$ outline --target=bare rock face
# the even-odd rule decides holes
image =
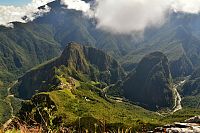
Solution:
[[[163,133],[161,132],[169,133],[200,133],[200,116],[197,116],[190,118],[186,120],[185,119],[185,123],[175,122],[175,123],[171,125],[167,125],[163,127],[159,127],[155,128],[155,130],[153,132]]]
[[[191,118],[190,118],[186,120],[185,121],[185,122],[190,123],[199,123],[200,125],[200,116],[196,116]]]

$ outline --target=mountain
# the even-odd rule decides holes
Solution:
[[[158,33],[148,40],[142,44],[141,48],[138,49],[128,54],[127,56],[123,57],[124,59],[126,58],[128,62],[133,62],[134,64],[140,61],[143,56],[152,52],[157,51],[161,51],[165,54],[166,54],[169,60],[172,74],[173,77],[186,76],[192,73],[194,67],[193,63],[197,65],[198,66],[195,62],[192,62],[190,57],[189,56],[189,52],[187,56],[186,49],[187,51],[190,50],[183,45],[187,45],[189,45],[194,43],[194,45],[198,46],[199,42],[199,41],[187,43],[189,42],[181,41],[191,35],[190,34],[186,34],[187,31],[183,28],[185,27],[178,27],[174,29],[168,29],[166,32],[166,29],[160,29],[160,31],[157,31]],[[181,69],[176,69],[177,64],[178,65],[182,67]],[[198,40],[194,37],[191,37],[195,40]],[[183,34],[182,37],[178,37],[181,35],[179,34]]]
[[[87,128],[91,132],[107,130],[113,129],[119,132],[119,129],[133,127],[133,132],[148,132],[144,129],[167,124],[176,121],[181,121],[194,115],[199,115],[200,87],[200,46],[200,28],[199,24],[200,18],[200,14],[172,13],[164,24],[159,27],[149,28],[144,31],[143,38],[135,38],[131,35],[114,34],[96,27],[97,22],[95,19],[87,17],[83,12],[70,9],[60,3],[60,0],[56,0],[47,4],[51,8],[49,12],[31,22],[26,23],[12,22],[14,28],[8,27],[0,26],[0,89],[0,101],[2,105],[0,109],[0,123],[4,123],[8,119],[17,114],[18,120],[15,124],[24,121],[31,128],[36,123],[43,125],[43,129],[52,128],[51,132],[64,127],[81,132],[87,132]],[[180,99],[184,108],[173,114],[165,114],[164,117],[148,110],[157,111],[161,109],[172,108],[174,103],[174,99],[179,100],[175,103],[179,103]],[[177,83],[177,88],[181,94],[181,98],[174,98],[173,91],[173,77],[178,84],[180,78],[193,74],[181,88]],[[6,82],[17,81],[4,87],[2,82]],[[87,2],[91,2],[94,0],[83,0]],[[45,9],[42,5],[39,9]],[[69,42],[79,42],[77,43],[67,43]],[[9,93],[13,93],[15,97]]]
[[[38,67],[31,70],[21,77],[17,86],[16,85],[18,95],[20,98],[27,99],[32,97],[36,92],[47,91],[51,91],[58,87],[65,85],[75,85],[76,80],[84,82],[94,81],[97,82],[102,82],[105,84],[112,84],[118,81],[118,80],[122,80],[125,75],[123,70],[116,60],[111,57],[100,50],[90,47],[83,46],[75,43],[70,43],[63,52],[60,57],[54,59]]]
[[[197,70],[193,72],[193,73],[180,90],[181,93],[183,98],[183,105],[187,107],[194,108],[198,108],[199,110],[200,106],[200,101],[199,103],[200,99],[200,68],[197,69]]]
[[[126,67],[131,66],[135,67],[134,63],[135,64],[139,64],[138,63],[142,58],[144,56],[155,51],[160,51],[162,52],[168,57],[170,65],[171,72],[173,77],[177,77],[186,76],[190,75],[193,71],[194,69],[198,68],[200,64],[199,61],[199,54],[200,44],[199,35],[200,27],[196,24],[200,21],[200,16],[195,14],[195,15],[191,14],[179,13],[172,13],[164,25],[158,28],[154,28],[148,29],[145,32],[144,36],[143,41],[139,42],[138,47],[138,48],[133,50],[121,59],[121,61]],[[178,65],[180,69],[176,69]]]
[[[0,52],[2,56],[0,58],[0,80],[5,82],[14,80],[26,71],[35,66],[59,55],[61,51],[65,48],[66,42],[77,42],[81,44],[98,48],[108,53],[120,62],[126,71],[130,71],[137,66],[142,57],[156,51],[160,51],[167,55],[170,63],[170,68],[173,78],[190,75],[194,70],[200,66],[199,58],[200,42],[199,38],[200,34],[200,28],[198,24],[200,17],[199,15],[176,13],[172,13],[164,25],[156,28],[145,29],[143,39],[136,39],[129,35],[113,34],[109,32],[96,28],[96,20],[88,17],[80,11],[68,9],[63,5],[60,4],[60,0],[57,0],[46,4],[52,9],[47,13],[31,22],[24,24],[16,22],[13,22],[14,28],[8,28],[0,26],[1,41],[0,46]],[[181,66],[181,69],[177,69],[177,66]],[[42,5],[39,9],[44,9]],[[92,2],[87,0],[86,2]]]
[[[42,17],[38,18],[33,22],[41,24],[48,25],[54,30],[54,37],[56,41],[60,43],[63,48],[65,47],[67,41],[68,42],[76,42],[80,44],[91,45],[89,46],[94,46],[99,49],[103,50],[108,53],[115,57],[120,57],[122,56],[135,47],[134,45],[134,41],[130,35],[123,35],[113,34],[109,32],[104,31],[100,29],[96,28],[96,20],[90,18],[86,16],[83,12],[74,10],[66,9],[66,7],[65,6],[60,4],[60,0],[57,0],[48,4],[47,4],[51,9],[51,11]]]
[[[145,56],[140,62],[137,67],[126,79],[123,83],[122,88],[125,98],[126,98],[134,102],[136,102],[140,105],[149,109],[155,110],[167,107],[172,107],[173,103],[172,83],[172,79],[169,67],[168,59],[167,58],[163,53],[159,52],[155,52]]]
[[[42,27],[38,25],[34,24],[27,24],[17,23],[18,22],[14,23],[15,27],[16,28],[7,28],[0,26],[0,76],[0,80],[5,82],[7,81],[11,81],[15,79],[24,72],[34,66],[52,58],[59,55],[60,51],[59,44],[53,40],[50,36],[51,32],[48,28],[49,27]]]
[[[13,22],[14,28],[8,28],[0,25],[0,55],[1,53],[0,62],[0,80],[5,82],[14,80],[21,75],[26,71],[35,66],[48,60],[58,56],[63,49],[65,48],[66,42],[78,42],[78,43],[96,47],[105,51],[117,58],[119,58],[125,54],[133,48],[134,48],[133,41],[130,36],[126,35],[114,35],[96,28],[95,20],[89,18],[84,15],[81,11],[72,10],[66,8],[66,6],[60,4],[60,0],[57,0],[47,4],[51,8],[50,12],[47,13],[31,22],[25,24],[17,22]],[[40,9],[44,9],[41,5]]]
[[[1,109],[11,116],[3,117],[3,121],[9,117],[16,114],[17,110],[19,110],[15,118],[8,120],[12,122],[7,126],[13,128],[13,124],[17,130],[19,125],[22,125],[26,127],[32,127],[36,128],[35,123],[39,124],[45,133],[49,131],[56,132],[61,129],[64,131],[70,131],[74,130],[82,132],[86,130],[91,132],[98,131],[98,132],[116,130],[130,130],[133,132],[141,132],[145,130],[151,130],[156,127],[167,123],[185,119],[199,113],[199,111],[192,110],[189,113],[186,109],[174,114],[168,114],[166,119],[154,112],[142,108],[129,101],[107,95],[106,90],[115,83],[124,82],[123,87],[125,96],[137,96],[141,94],[142,100],[138,101],[142,105],[146,105],[150,109],[157,109],[157,106],[167,107],[173,100],[172,93],[170,89],[171,82],[171,78],[168,61],[166,56],[160,52],[155,52],[144,57],[137,69],[124,80],[125,75],[121,67],[116,60],[103,52],[95,48],[81,45],[74,43],[69,43],[61,55],[61,56],[47,62],[31,70],[21,77],[11,90],[15,92],[19,97],[27,100],[16,99],[13,95],[9,95],[4,99],[8,105],[4,105],[5,107],[9,106],[12,111]],[[134,88],[130,86],[142,87],[135,93],[133,93]],[[148,89],[150,90],[143,90],[149,93],[140,92],[144,89]],[[143,102],[149,98],[148,104]]]

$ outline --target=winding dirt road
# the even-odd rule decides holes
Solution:
[[[179,89],[177,88],[185,84],[186,80],[187,79],[184,80],[179,82],[178,84],[174,85],[173,90],[174,90],[175,100],[175,105],[174,105],[172,113],[178,112],[177,111],[182,109],[181,101],[182,101],[181,97],[177,89]]]

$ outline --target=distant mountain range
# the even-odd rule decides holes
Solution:
[[[0,76],[2,81],[7,81],[11,79],[16,79],[16,76],[20,75],[27,70],[36,65],[54,57],[58,56],[65,46],[67,42],[72,42],[74,41],[81,44],[93,46],[101,49],[108,53],[117,59],[122,63],[126,71],[131,71],[144,55],[148,54],[155,51],[160,51],[166,54],[169,59],[171,72],[173,77],[185,76],[191,74],[194,69],[198,68],[200,64],[199,57],[199,41],[198,36],[200,36],[200,28],[197,23],[200,19],[199,15],[176,13],[172,14],[166,23],[161,28],[148,29],[145,31],[143,41],[135,41],[131,36],[125,35],[114,35],[96,28],[95,24],[95,20],[87,18],[83,13],[75,10],[64,9],[59,0],[58,0],[48,4],[51,8],[50,12],[43,16],[38,18],[32,22],[25,24],[14,22],[14,28],[6,28],[2,26],[0,28],[1,39],[0,48],[1,55],[0,66],[1,71]],[[181,66],[181,68],[177,70],[177,66]]]
[[[176,13],[172,14],[166,23],[161,28],[148,29],[145,31],[143,41],[135,41],[131,36],[125,35],[114,35],[96,28],[95,24],[95,20],[88,18],[78,11],[66,9],[62,8],[65,7],[59,3],[59,0],[58,0],[48,4],[51,8],[50,12],[43,16],[38,18],[32,22],[25,24],[15,22],[13,23],[15,28],[6,28],[2,26],[0,27],[1,41],[0,45],[1,45],[0,51],[2,56],[0,62],[0,77],[2,81],[10,81],[23,73],[27,70],[34,66],[54,57],[58,56],[65,46],[67,42],[72,42],[74,41],[81,44],[93,46],[99,48],[113,56],[122,64],[126,71],[131,71],[141,59],[145,55],[155,51],[160,51],[166,54],[169,59],[171,72],[173,77],[185,76],[191,74],[194,69],[198,68],[200,64],[199,57],[199,44],[200,28],[198,24],[200,17],[199,15]],[[178,70],[177,66],[182,66]]]
[[[80,12],[78,11],[65,9],[64,6],[59,3],[59,1],[54,1],[54,2],[47,4],[51,7],[51,11],[45,15],[33,21],[26,24],[19,23],[15,22],[13,23],[15,28],[6,28],[2,26],[0,27],[1,41],[0,45],[1,45],[0,51],[2,56],[0,62],[0,76],[2,81],[7,81],[16,78],[16,76],[20,75],[27,70],[36,65],[59,55],[64,48],[67,44],[67,42],[75,42],[86,45],[94,46],[108,52],[112,55],[119,58],[124,55],[133,48],[132,43],[131,37],[127,36],[115,35],[96,29],[94,21],[89,19]]]

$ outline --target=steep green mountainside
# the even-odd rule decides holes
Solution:
[[[62,80],[59,86],[54,86],[47,90],[52,90],[54,91],[44,92],[38,93],[29,100],[27,100],[22,103],[22,107],[17,116],[21,121],[26,122],[26,126],[34,127],[34,123],[38,123],[42,126],[44,130],[50,130],[56,132],[63,127],[69,131],[77,131],[81,132],[86,131],[92,132],[115,131],[119,130],[124,131],[130,130],[133,132],[145,132],[154,129],[155,127],[164,125],[168,123],[172,123],[176,121],[184,121],[184,120],[200,113],[200,110],[190,109],[184,109],[177,112],[173,114],[167,114],[163,116],[157,113],[146,110],[142,108],[131,103],[120,100],[116,100],[111,98],[103,91],[108,87],[103,88],[99,86],[99,82],[82,82],[72,78],[61,77],[59,76]]]
[[[54,91],[45,93],[41,93],[36,95],[28,102],[24,103],[21,110],[19,114],[21,119],[29,122],[28,124],[32,125],[33,121],[26,120],[28,118],[32,118],[30,119],[35,120],[39,123],[44,123],[40,115],[35,115],[39,113],[38,112],[37,107],[48,124],[51,120],[54,122],[51,128],[58,126],[56,123],[62,125],[66,127],[71,127],[77,130],[81,130],[87,129],[93,133],[95,128],[95,122],[99,130],[111,130],[112,128],[116,130],[118,128],[133,127],[132,130],[140,130],[144,122],[147,126],[147,128],[151,128],[157,125],[162,124],[158,121],[159,117],[156,113],[148,111],[140,107],[126,103],[120,103],[116,101],[112,100],[105,99],[102,95],[101,89],[98,88],[90,84],[80,83],[80,85],[71,89],[66,87],[61,90]],[[57,123],[58,118],[61,120]]]
[[[184,97],[183,100],[183,104],[188,107],[197,108],[199,109],[200,107],[200,69],[198,69],[195,71],[194,72],[189,79],[180,90],[183,97]]]
[[[122,35],[112,34],[103,30],[96,28],[96,23],[94,19],[91,19],[83,13],[79,11],[71,10],[67,9],[62,5],[61,5],[59,0],[57,0],[48,4],[47,4],[50,8],[51,6],[51,11],[42,17],[39,18],[34,21],[34,23],[44,24],[46,25],[50,25],[54,31],[54,37],[63,47],[64,48],[66,44],[66,42],[76,42],[80,44],[91,45],[103,50],[108,53],[114,56],[115,57],[121,57],[135,47],[134,42],[131,36],[127,35]]]
[[[53,1],[47,5],[51,7],[51,11],[38,18],[31,22],[24,24],[15,22],[13,28],[0,27],[0,55],[1,53],[0,62],[0,80],[5,81],[11,81],[32,67],[47,60],[57,56],[64,48],[67,42],[75,42],[96,47],[108,53],[120,61],[127,71],[131,71],[137,65],[144,55],[157,51],[160,51],[166,54],[169,59],[171,72],[173,77],[186,76],[192,73],[193,70],[200,66],[199,57],[199,44],[200,28],[198,24],[200,16],[198,15],[175,13],[171,15],[168,21],[162,27],[147,29],[144,33],[144,38],[141,40],[135,39],[130,35],[113,34],[97,28],[95,20],[89,18],[79,11],[66,9],[66,7],[60,4],[60,0]],[[178,70],[177,66],[182,66]],[[41,10],[44,7],[40,7]]]
[[[90,47],[85,47],[74,43],[70,43],[65,49],[60,57],[54,59],[50,61],[45,64],[33,69],[28,72],[22,77],[19,79],[19,83],[20,84],[16,85],[18,96],[22,98],[29,98],[33,96],[37,91],[41,92],[42,91],[50,91],[60,84],[63,79],[66,83],[71,81],[70,76],[77,80],[85,82],[90,81],[102,82],[105,84],[112,84],[118,81],[118,80],[122,80],[125,75],[123,70],[116,60],[111,57],[100,50]]]
[[[200,55],[199,57],[200,42],[199,38],[200,34],[199,35],[200,28],[198,25],[199,20],[200,16],[195,14],[195,15],[190,14],[174,13],[173,13],[165,24],[159,28],[146,30],[144,37],[144,41],[140,42],[138,45],[137,49],[135,49],[124,57],[123,57],[121,61],[123,62],[126,67],[130,69],[128,66],[133,67],[141,60],[143,56],[152,52],[156,51],[160,51],[167,55],[168,59],[169,59],[171,72],[173,77],[177,77],[190,75],[193,71],[194,69],[198,68],[200,63],[199,60]],[[178,70],[177,66],[180,66]]]
[[[123,95],[128,99],[134,102],[138,102],[138,104],[149,109],[155,110],[167,107],[172,107],[173,103],[172,83],[172,79],[171,74],[169,69],[169,65],[167,57],[162,53],[160,52],[155,52],[145,56],[141,61],[137,67],[126,79],[122,84]]]
[[[176,121],[182,121],[195,115],[199,115],[199,110],[185,108],[179,112],[172,114],[165,114],[165,116],[139,107],[138,104],[152,110],[155,110],[172,106],[173,102],[173,97],[171,87],[171,83],[172,81],[167,57],[162,52],[155,52],[145,56],[139,64],[135,71],[124,79],[125,74],[124,74],[123,70],[116,60],[103,52],[95,48],[81,45],[74,43],[70,43],[59,57],[49,61],[44,64],[32,69],[19,79],[18,83],[11,89],[21,98],[30,100],[23,100],[22,107],[17,115],[17,121],[28,126],[34,127],[36,123],[40,124],[44,130],[52,130],[55,132],[61,128],[69,128],[68,131],[87,131],[94,132],[95,130],[99,132],[116,130],[120,128],[125,130],[129,129],[133,132],[140,132],[154,129],[155,127]],[[124,91],[124,96],[130,100],[130,101],[117,98],[107,94],[107,90],[111,90],[116,82],[118,83],[123,82],[122,88]],[[16,100],[11,99],[11,106],[7,100],[8,104],[4,107],[15,107],[14,111],[19,109]],[[140,99],[135,101],[132,96],[138,97],[140,95]],[[13,113],[7,112],[9,116],[1,118],[6,119]]]
[[[170,29],[166,30],[165,28],[160,31],[153,37],[143,44],[144,46],[137,50],[131,53],[124,57],[124,59],[126,58],[128,62],[131,62],[136,63],[140,61],[143,56],[152,52],[156,51],[160,51],[167,55],[169,59],[171,72],[173,77],[186,76],[192,73],[192,72],[194,68],[199,66],[198,58],[199,58],[198,54],[198,50],[200,47],[200,40],[198,39],[190,33],[187,33],[187,31],[184,27],[180,26],[178,26],[178,27],[174,29]],[[177,66],[180,66],[178,70]]]
[[[94,24],[94,20],[87,18],[83,13],[79,11],[66,9],[66,7],[60,4],[60,0],[53,1],[47,5],[51,8],[50,12],[36,19],[32,22],[29,22],[25,24],[14,22],[14,28],[7,28],[0,25],[0,55],[1,53],[0,62],[0,80],[5,81],[11,81],[15,79],[27,70],[34,66],[59,55],[61,51],[65,48],[67,42],[76,42],[87,45],[94,46],[105,51],[118,58],[124,55],[129,51],[134,48],[133,41],[130,36],[126,35],[114,35],[96,28],[96,25]],[[44,7],[40,7],[41,10]]]
[[[0,27],[0,80],[5,81],[11,81],[17,78],[16,77],[16,76],[21,74],[32,67],[36,65],[52,58],[59,55],[60,51],[59,46],[59,44],[52,39],[48,34],[52,34],[48,27],[44,27],[40,25],[32,25],[28,24],[14,23],[15,27],[16,28],[8,28]],[[44,37],[40,37],[42,36],[39,34],[43,34]]]
[[[52,130],[55,132],[60,128],[69,128],[68,131],[76,131],[83,132],[87,130],[90,132],[118,131],[123,129],[124,131],[129,129],[133,132],[142,132],[154,129],[157,126],[164,125],[167,123],[172,123],[176,121],[184,121],[184,120],[200,113],[200,110],[188,109],[184,109],[179,112],[173,114],[169,114],[164,117],[154,112],[149,111],[142,108],[138,106],[125,102],[108,98],[103,91],[104,89],[96,87],[96,83],[94,81],[93,83],[89,82],[87,83],[76,81],[76,86],[63,86],[58,90],[54,89],[54,91],[49,92],[45,92],[39,93],[33,96],[29,101],[23,102],[22,107],[18,115],[21,120],[26,122],[29,126],[33,126],[35,122],[36,123],[40,123],[44,129]]]
[[[42,114],[50,126],[54,128],[56,124],[63,123],[68,126],[75,126],[76,130],[81,121],[81,128],[88,128],[93,124],[91,129],[95,128],[94,123],[98,123],[100,126],[99,130],[105,128],[105,122],[109,126],[117,126],[118,129],[123,124],[140,129],[145,126],[152,127],[186,119],[195,115],[199,115],[200,93],[199,88],[200,78],[200,69],[197,69],[200,65],[200,27],[199,23],[200,19],[199,15],[175,13],[171,15],[168,21],[162,26],[157,28],[147,29],[142,40],[136,40],[130,35],[113,34],[96,28],[96,21],[85,16],[82,12],[68,9],[60,4],[60,0],[57,0],[48,4],[51,8],[50,12],[32,21],[25,24],[13,22],[15,28],[7,28],[0,25],[0,86],[2,82],[14,81],[20,76],[18,83],[12,88],[12,92],[17,96],[24,99],[31,99],[27,102],[24,102],[19,117],[24,120],[25,111],[33,119],[26,122],[32,125],[35,121],[45,124],[40,115]],[[180,91],[183,97],[182,102],[184,108],[176,113],[165,115],[168,117],[163,117],[157,114],[134,105],[136,104],[151,110],[155,110],[165,108],[172,108],[174,101],[172,90],[172,77],[180,77],[190,75],[196,68],[196,70]],[[15,98],[9,94],[9,88],[0,89],[0,123],[3,123],[19,110],[19,99]],[[117,61],[123,64],[124,68],[131,73],[125,78],[126,74],[120,65]],[[79,42],[81,45],[73,43],[65,44],[69,42]],[[125,96],[126,100],[115,96]],[[46,62],[34,68],[32,67],[44,62]],[[23,73],[31,68],[33,68],[25,74]],[[60,52],[64,49],[63,53],[60,56]],[[59,118],[64,119],[59,123]],[[100,50],[106,51],[108,55]],[[55,117],[57,120],[53,121]]]
[[[6,122],[11,116],[11,106],[14,108],[13,113],[22,121],[29,125],[23,125],[34,127],[36,122],[42,125],[45,130],[46,128],[44,121],[47,123],[47,128],[56,131],[60,128],[64,127],[68,127],[72,130],[83,130],[87,129],[93,133],[95,129],[95,125],[98,125],[98,130],[104,130],[115,131],[120,128],[125,130],[130,129],[134,132],[136,131],[141,132],[145,130],[151,130],[158,126],[163,126],[163,125],[175,122],[180,121],[184,122],[184,120],[199,114],[200,110],[197,109],[185,108],[173,114],[168,114],[164,116],[158,115],[158,114],[144,109],[140,107],[130,103],[117,100],[110,99],[103,91],[104,89],[97,87],[99,83],[97,82],[89,82],[85,83],[74,80],[76,86],[67,85],[66,81],[62,80],[64,85],[59,87],[55,87],[54,91],[48,92],[44,92],[37,94],[27,101],[23,101],[22,107],[19,113],[18,112],[20,105],[20,101],[12,96],[7,96],[7,89],[1,89],[0,92],[1,105],[0,112],[0,125]],[[73,80],[71,78],[72,84]],[[61,88],[58,90],[56,89]]]
[[[0,93],[0,105],[1,103],[0,112],[0,125],[2,126],[7,120],[11,118],[15,115],[17,114],[21,107],[21,101],[17,98],[13,97],[13,95],[10,95],[9,91],[8,90],[10,89],[6,88],[9,85],[4,85],[6,86],[1,86]]]

